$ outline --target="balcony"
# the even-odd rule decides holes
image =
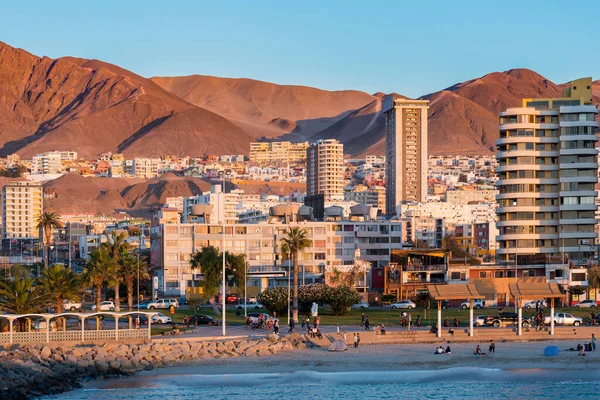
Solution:
[[[442,264],[437,264],[439,265],[417,265],[403,266],[402,269],[404,271],[445,271],[446,269],[446,265]]]

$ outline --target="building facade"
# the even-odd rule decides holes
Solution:
[[[312,144],[307,150],[307,196],[311,196],[321,194],[325,195],[325,200],[344,200],[344,161],[343,144],[334,139],[328,139],[326,140],[320,140]]]
[[[427,123],[429,102],[425,100],[395,99],[390,95],[383,100],[382,110],[385,114],[386,130],[386,208],[388,215],[396,215],[396,206],[407,201],[425,202],[427,197],[428,135]]]
[[[250,161],[261,162],[278,162],[276,161],[295,163],[304,162],[306,159],[306,151],[309,146],[308,142],[293,143],[288,141],[284,141],[282,142],[259,142],[250,144],[250,148],[249,157]]]
[[[37,221],[43,210],[43,189],[40,183],[27,181],[15,181],[5,185],[2,190],[2,239],[15,238],[33,238],[37,239],[41,236],[37,226]]]
[[[584,78],[572,82],[563,92],[563,97],[557,98],[523,99],[522,108],[512,108],[500,113],[500,137],[497,142],[498,206],[498,262],[519,265],[546,265],[547,276],[557,276],[556,269],[588,265],[594,254],[593,245],[597,237],[595,230],[597,209],[595,185],[598,181],[597,138],[595,134],[598,124],[595,120],[597,109],[592,103],[592,78]]]

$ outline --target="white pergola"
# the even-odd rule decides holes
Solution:
[[[46,343],[60,341],[75,341],[82,342],[102,340],[149,339],[151,338],[151,317],[156,312],[144,312],[140,311],[124,312],[120,313],[116,312],[103,311],[92,313],[83,313],[39,314],[36,313],[19,315],[15,314],[6,314],[0,315],[0,318],[8,321],[9,327],[9,331],[0,333],[0,343],[29,343],[33,342],[42,343]],[[14,327],[14,322],[23,318],[41,318],[46,322],[46,326],[45,330],[30,332],[15,332]],[[147,329],[143,329],[139,326],[134,329],[119,329],[119,318],[135,316],[136,315],[146,315],[148,320]],[[99,329],[98,324],[94,330],[85,330],[85,320],[89,318],[103,317],[108,316],[114,317],[115,325],[114,329],[108,330]],[[60,317],[69,318],[78,318],[81,328],[76,330],[51,331],[51,321]]]
[[[478,290],[475,284],[445,284],[443,285],[433,285],[429,286],[429,291],[432,298],[438,302],[438,322],[437,337],[441,337],[442,325],[442,300],[462,300],[466,299],[469,300],[470,307],[469,328],[469,336],[473,336],[473,299],[480,299],[484,297]]]
[[[550,318],[551,322],[550,331],[550,335],[554,335],[554,329],[555,325],[554,320],[554,299],[564,297],[557,283],[552,282],[540,283],[526,283],[518,282],[518,283],[509,283],[509,290],[518,305],[518,327],[517,334],[522,336],[522,315],[523,299],[539,299],[546,298],[550,299],[551,307],[551,314]]]

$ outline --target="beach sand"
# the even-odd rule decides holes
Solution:
[[[496,353],[479,356],[473,354],[476,344],[469,343],[449,344],[453,354],[433,355],[435,345],[427,344],[401,345],[376,345],[360,346],[341,353],[328,352],[321,348],[301,350],[263,357],[245,357],[205,360],[190,364],[142,372],[133,377],[119,380],[90,381],[86,386],[101,388],[133,387],[146,384],[154,379],[167,376],[196,375],[227,375],[234,380],[236,374],[265,374],[304,371],[325,372],[437,370],[459,368],[480,368],[510,370],[541,369],[596,370],[600,369],[600,349],[595,352],[587,352],[585,357],[579,356],[577,351],[568,351],[569,348],[576,347],[578,343],[573,341],[549,341],[545,342],[504,342],[496,343]],[[544,357],[544,349],[552,344],[560,348],[560,354],[555,357]],[[482,351],[487,353],[489,343],[481,342]]]

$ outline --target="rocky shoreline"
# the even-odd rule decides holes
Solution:
[[[0,399],[27,399],[43,395],[56,394],[81,387],[83,381],[91,379],[131,375],[144,370],[191,363],[208,359],[238,357],[260,357],[305,348],[310,345],[303,336],[294,333],[287,336],[269,335],[267,338],[217,341],[195,341],[179,340],[161,341],[145,344],[126,344],[109,342],[102,345],[51,346],[46,344],[24,345],[15,345],[8,349],[0,351]]]

